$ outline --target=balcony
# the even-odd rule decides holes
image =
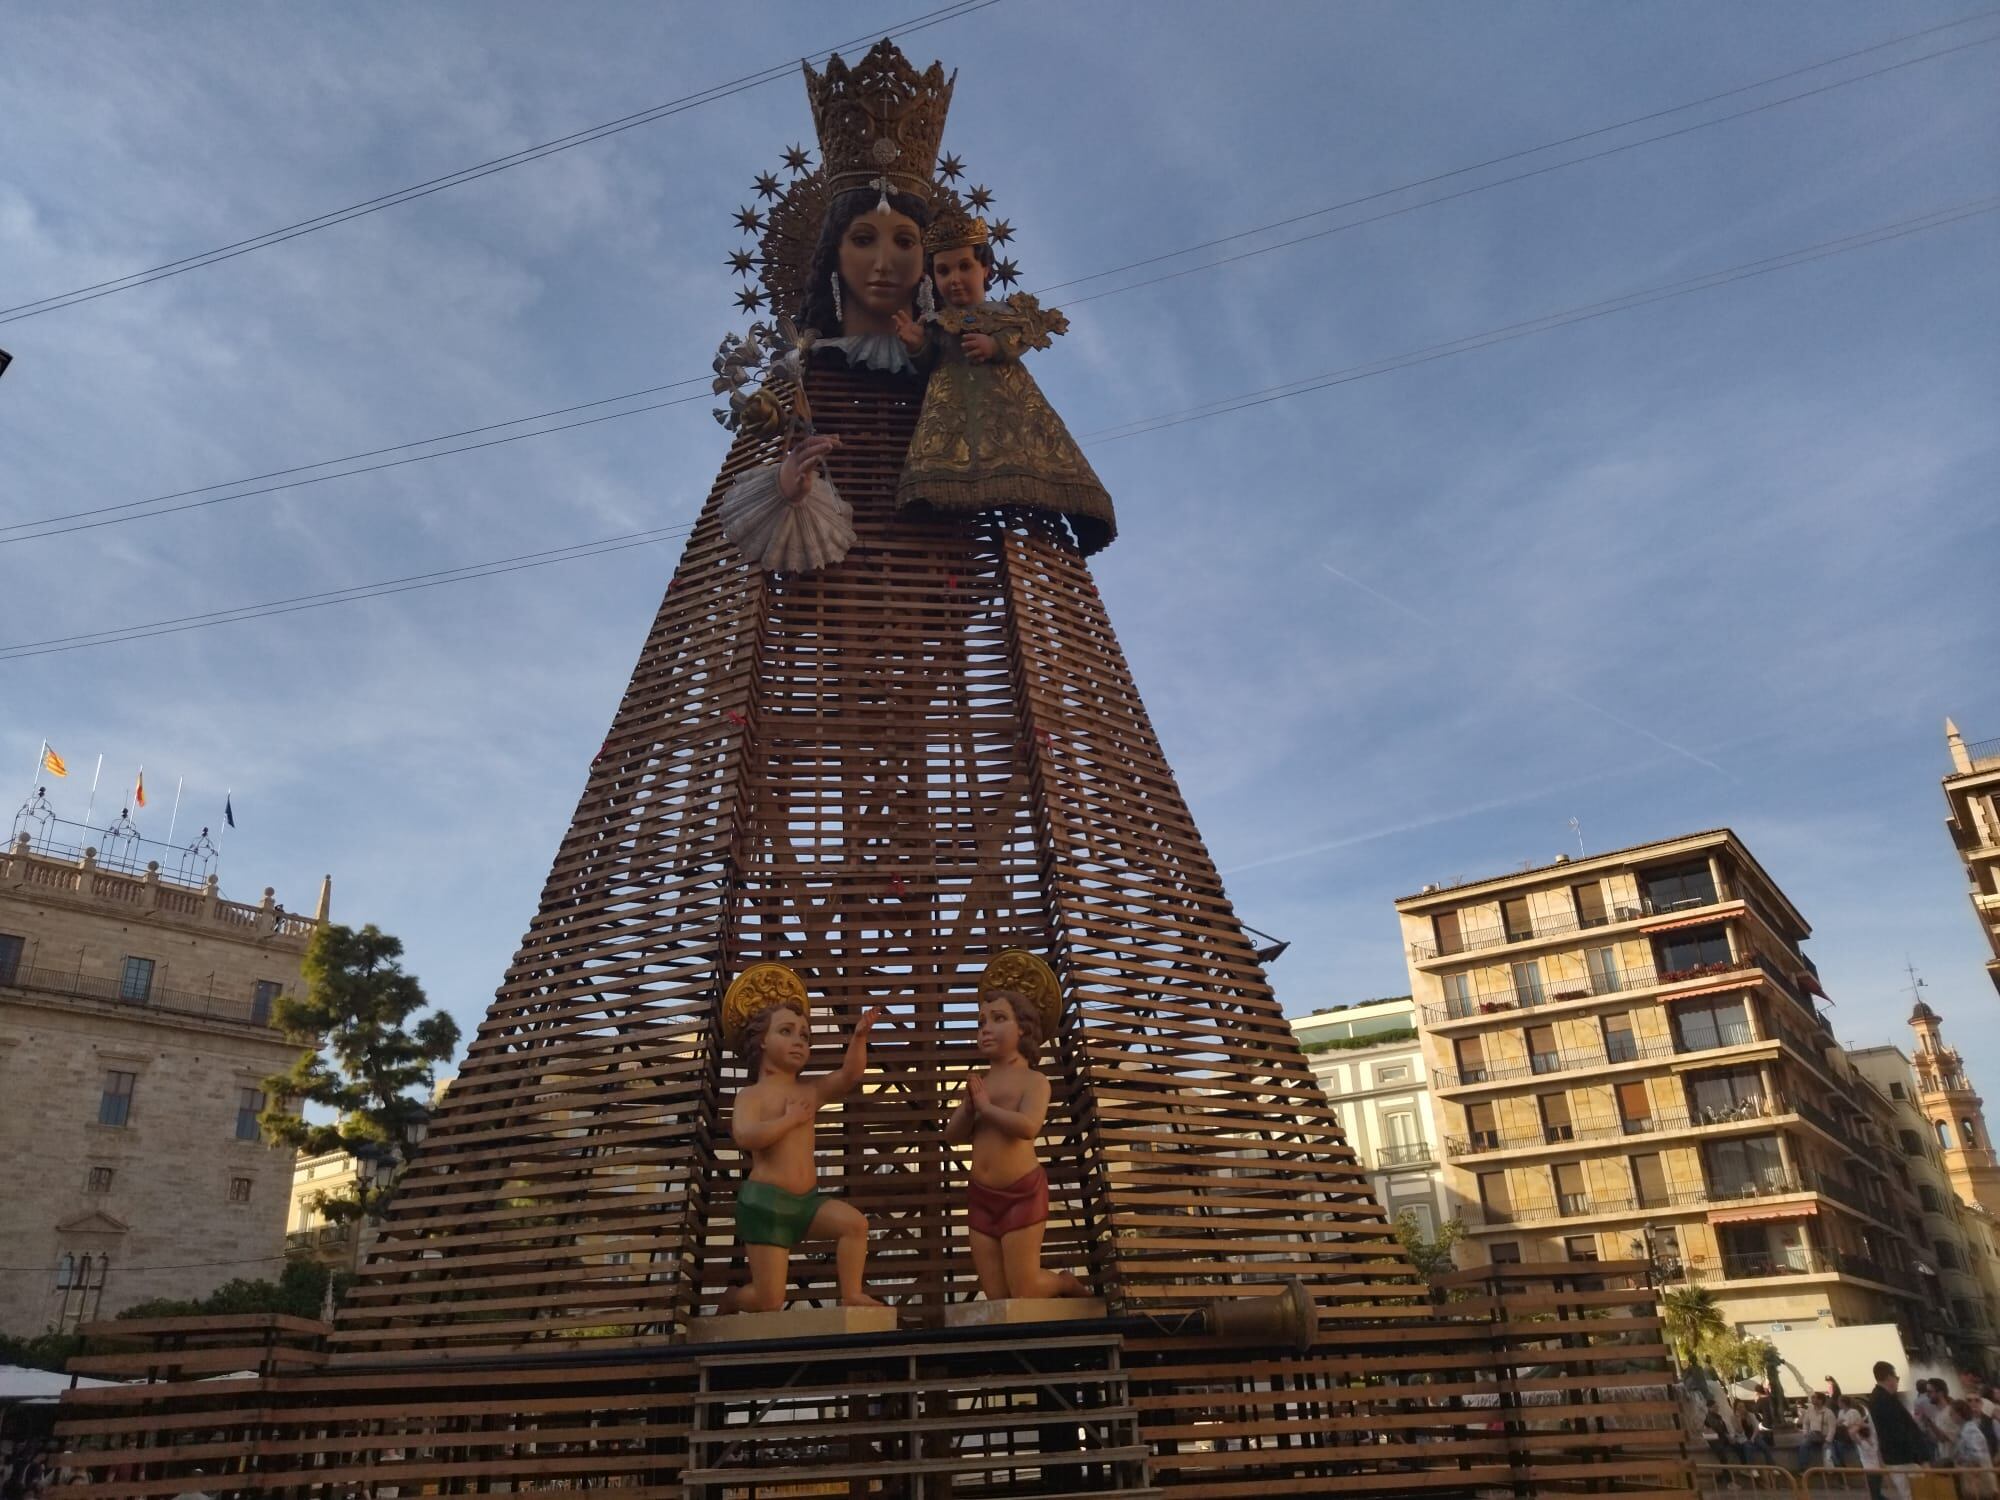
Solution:
[[[1457,945],[1442,950],[1436,941],[1421,941],[1409,945],[1415,961],[1422,962],[1524,942],[1579,933],[1648,917],[1689,911],[1735,899],[1717,892],[1668,903],[1656,903],[1645,897],[1618,905],[1600,917],[1585,918],[1580,916],[1536,920],[1529,929],[1513,928],[1500,924],[1462,931]]]
[[[1654,1212],[1668,1209],[1700,1206],[1710,1200],[1703,1189],[1690,1189],[1678,1192],[1650,1195],[1585,1193],[1559,1195],[1555,1202],[1532,1207],[1482,1210],[1482,1228],[1492,1228],[1609,1214]]]
[[[1752,1097],[1725,1107],[1706,1107],[1685,1112],[1661,1110],[1647,1117],[1586,1125],[1547,1125],[1540,1130],[1505,1133],[1498,1131],[1475,1131],[1463,1136],[1447,1136],[1444,1150],[1451,1158],[1572,1143],[1588,1144],[1670,1134],[1719,1125],[1760,1122],[1795,1111],[1798,1105],[1781,1099]]]
[[[1486,987],[1461,998],[1448,999],[1443,1005],[1429,1004],[1422,1007],[1424,1022],[1432,1025],[1591,998],[1648,988],[1659,982],[1652,966],[1634,966],[1611,973],[1548,979],[1535,986],[1518,986],[1510,983]]]
[[[121,979],[96,977],[70,971],[17,965],[11,975],[0,974],[0,982],[17,989],[95,1000],[135,1010],[170,1012],[265,1028],[270,1025],[268,1001],[260,1007],[253,999],[191,993],[152,984],[139,996],[128,995]]]
[[[1528,1061],[1457,1069],[1433,1069],[1437,1085],[1441,1088],[1463,1087],[1603,1067],[1620,1063],[1672,1056],[1677,1050],[1670,1040],[1642,1044],[1636,1043],[1612,1048],[1610,1056],[1604,1051],[1568,1053],[1559,1051],[1536,1053]]]
[[[1437,1153],[1429,1142],[1395,1142],[1383,1145],[1377,1150],[1377,1170],[1388,1170],[1435,1162]]]

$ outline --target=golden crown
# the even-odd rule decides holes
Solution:
[[[986,966],[979,979],[977,992],[982,1000],[996,992],[1011,992],[1022,996],[1035,1005],[1040,1014],[1044,1037],[1052,1040],[1056,1034],[1063,998],[1059,982],[1050,966],[1037,956],[1022,950],[1005,950]]]
[[[934,254],[965,247],[989,244],[991,233],[985,220],[969,213],[948,189],[939,194],[943,200],[923,236],[923,243],[926,250]]]
[[[823,74],[803,63],[829,197],[851,189],[886,184],[886,189],[930,198],[933,174],[956,74],[946,76],[939,62],[920,74],[886,37],[851,68],[836,54],[829,58]]]
[[[740,1051],[746,1029],[757,1014],[780,1005],[791,1005],[809,1018],[811,1013],[810,999],[803,981],[796,973],[784,965],[769,962],[755,964],[738,975],[726,992],[723,1008],[723,1030],[725,1041],[732,1050]]]

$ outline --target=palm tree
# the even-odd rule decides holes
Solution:
[[[1693,1364],[1703,1346],[1728,1332],[1727,1324],[1712,1292],[1703,1286],[1690,1284],[1666,1290],[1661,1299],[1663,1332],[1678,1362],[1684,1367]]]

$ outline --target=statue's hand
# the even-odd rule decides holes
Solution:
[[[993,359],[997,352],[997,342],[991,334],[975,331],[970,331],[961,335],[961,343],[969,363],[982,364]]]
[[[805,1099],[795,1097],[787,1101],[781,1117],[781,1122],[788,1131],[811,1121],[814,1114],[814,1106]]]
[[[967,1093],[975,1115],[983,1115],[988,1103],[987,1088],[984,1079],[974,1076],[968,1080]]]
[[[925,333],[920,324],[903,311],[897,311],[893,315],[893,331],[899,340],[912,355],[920,352],[924,345]]]
[[[788,451],[780,465],[778,484],[780,495],[788,501],[797,502],[813,484],[814,470],[821,465],[826,455],[840,445],[840,438],[832,435],[815,435],[805,439]]]

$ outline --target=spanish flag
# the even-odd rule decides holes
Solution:
[[[147,799],[144,786],[143,773],[143,766],[138,773],[134,791],[134,801],[138,807],[145,808]]]
[[[44,741],[41,762],[41,769],[54,777],[66,778],[68,774],[66,763],[55,750]]]

